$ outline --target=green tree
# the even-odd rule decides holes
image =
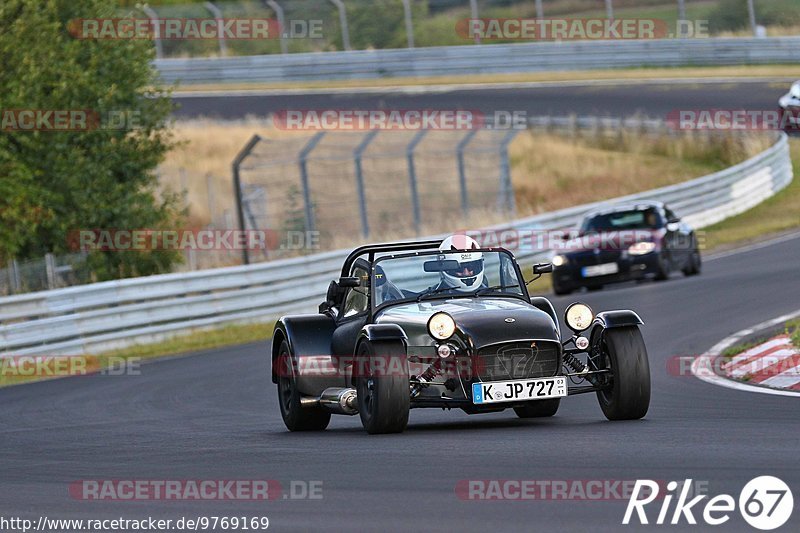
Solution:
[[[114,0],[3,0],[0,5],[0,110],[90,110],[100,118],[100,126],[84,131],[23,131],[7,128],[0,132],[0,260],[34,258],[50,253],[70,252],[70,234],[78,229],[115,228],[124,229],[173,227],[183,218],[175,196],[157,194],[155,169],[174,142],[166,123],[172,108],[168,91],[161,89],[151,62],[154,56],[153,42],[145,40],[89,40],[76,38],[70,33],[71,21],[115,16]],[[167,251],[145,252],[93,252],[89,259],[100,280],[168,271],[181,255]],[[111,116],[126,118],[124,127],[109,127],[108,121]]]

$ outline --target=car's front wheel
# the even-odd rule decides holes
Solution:
[[[702,266],[702,262],[699,250],[695,247],[690,254],[687,264],[683,270],[684,276],[690,276],[700,274]]]
[[[366,358],[367,362],[361,376],[356,378],[359,413],[363,426],[369,434],[400,433],[407,427],[410,407],[410,391],[408,367],[405,344],[399,340],[394,341],[364,341],[359,345],[358,356]]]
[[[557,413],[560,403],[560,398],[553,399],[533,401],[519,407],[515,407],[514,411],[519,418],[532,418],[549,417],[553,416]]]
[[[323,407],[301,407],[301,394],[296,385],[296,379],[293,369],[293,365],[289,364],[291,356],[288,344],[284,339],[279,347],[279,357],[284,369],[278,379],[278,396],[281,415],[285,425],[291,431],[320,431],[325,429],[330,421],[331,413]]]
[[[649,407],[651,390],[649,364],[645,344],[639,328],[634,326],[597,330],[593,340],[599,367],[609,370],[609,383],[601,390],[597,392],[598,401],[605,416],[610,420],[625,420],[638,419],[645,416]]]

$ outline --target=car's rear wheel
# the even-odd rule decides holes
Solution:
[[[690,254],[686,267],[683,270],[684,275],[689,276],[700,274],[702,266],[702,262],[699,250],[695,247]]]
[[[322,407],[301,407],[301,394],[296,385],[296,378],[294,374],[293,365],[289,364],[291,356],[288,344],[284,339],[279,347],[279,355],[282,365],[285,369],[278,378],[278,396],[281,415],[285,425],[291,431],[320,431],[325,429],[330,421],[331,413]]]
[[[609,377],[610,383],[597,393],[598,401],[605,416],[610,420],[625,420],[638,419],[645,416],[649,407],[651,389],[649,365],[646,347],[639,328],[635,326],[629,326],[596,331],[592,342],[598,357],[598,367],[610,370]]]
[[[555,415],[558,410],[560,403],[560,398],[555,399],[541,400],[530,402],[522,406],[513,408],[519,418],[532,418],[549,417]]]
[[[370,358],[362,373],[356,380],[359,412],[363,426],[369,434],[400,433],[407,427],[410,407],[410,391],[408,367],[405,344],[399,340],[394,341],[364,341],[359,345],[358,356]]]

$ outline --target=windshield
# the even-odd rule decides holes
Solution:
[[[656,209],[650,209],[623,211],[601,214],[590,218],[585,221],[581,233],[623,230],[646,229],[658,229],[661,225],[661,218]]]
[[[376,260],[373,271],[374,303],[376,307],[384,303],[397,300],[417,299],[473,295],[510,295],[521,296],[525,294],[519,280],[513,259],[509,253],[497,251],[485,252],[473,252],[465,255],[464,261],[456,261],[462,254],[433,252],[410,255],[384,257]]]

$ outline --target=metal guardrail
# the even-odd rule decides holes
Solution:
[[[154,62],[165,82],[172,83],[179,81],[186,84],[249,82],[278,82],[312,80],[368,79],[415,76],[420,77],[435,76],[644,67],[779,64],[796,63],[800,37],[777,37],[773,38],[716,38],[610,41],[544,42],[513,44],[474,45],[419,48],[310,53],[213,58],[159,59]]]
[[[41,354],[56,355],[96,353],[133,344],[150,342],[172,334],[231,323],[262,322],[284,313],[313,312],[323,297],[328,281],[336,277],[348,250],[340,250],[315,255],[244,266],[121,280],[2,298],[0,306],[0,356]],[[788,185],[793,177],[787,136],[781,133],[773,146],[755,157],[728,169],[679,184],[611,200],[588,204],[522,219],[496,227],[520,230],[560,229],[575,226],[589,210],[608,203],[652,199],[666,202],[695,227],[704,227],[749,209]],[[516,254],[520,261],[527,262],[542,258],[549,252],[540,250],[520,250]],[[570,121],[550,119],[553,124]],[[580,124],[592,124],[592,121],[576,121]]]

